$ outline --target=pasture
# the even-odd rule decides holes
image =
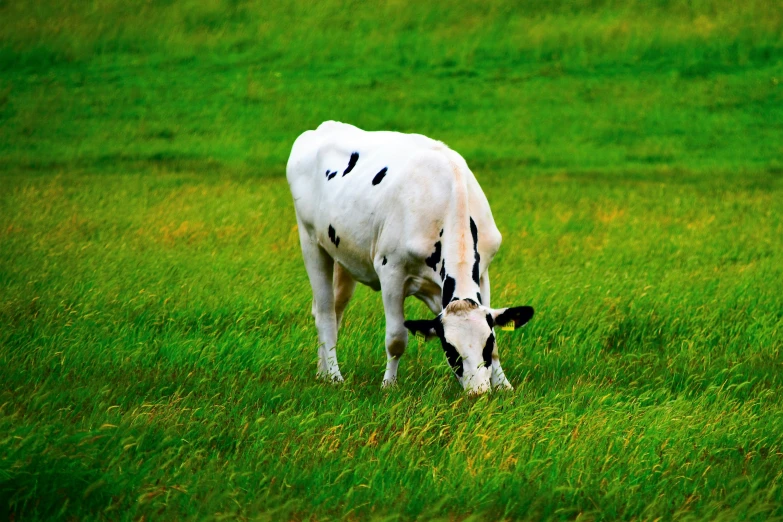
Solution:
[[[251,4],[238,1],[107,2],[0,2],[0,404],[0,519],[288,520],[737,519],[783,519],[783,10],[774,2],[547,2],[518,6],[464,2],[435,7],[416,2]],[[336,387],[316,381],[316,332],[284,168],[293,139],[329,118],[366,128],[425,133],[463,154],[485,190],[504,241],[492,267],[492,306],[533,305],[537,315],[523,330],[497,333],[503,369],[517,390],[474,398],[464,396],[437,342],[410,341],[395,390],[382,390],[384,325],[380,295],[360,286],[346,313],[337,351],[345,383]],[[407,318],[430,317],[423,304],[407,301]]]

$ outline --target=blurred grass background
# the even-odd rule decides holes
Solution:
[[[117,2],[5,2],[0,5],[0,516],[27,519],[465,519],[778,519],[783,517],[783,356],[783,247],[783,10],[779,2],[684,1],[375,3]],[[360,287],[346,315],[338,352],[347,383],[338,389],[315,382],[315,332],[283,167],[294,138],[330,118],[367,128],[419,132],[444,141],[466,157],[488,196],[505,241],[493,266],[493,305],[533,304],[538,314],[524,331],[498,334],[504,364],[516,392],[467,400],[449,373],[439,346],[412,342],[401,366],[400,387],[383,393],[383,320],[379,295]],[[410,302],[409,317],[429,315],[420,304]]]
[[[537,169],[658,171],[676,169],[721,171],[780,169],[783,108],[780,59],[783,46],[783,10],[778,2],[712,0],[699,2],[470,2],[432,5],[409,2],[357,3],[319,2],[246,3],[242,2],[3,2],[0,53],[2,114],[1,157],[6,168],[52,166],[117,168],[153,162],[198,163],[238,171],[279,175],[294,136],[326,119],[344,120],[364,127],[433,133],[475,161]]]

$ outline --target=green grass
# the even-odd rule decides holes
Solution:
[[[782,519],[783,501],[783,11],[776,2],[531,2],[526,5],[463,3],[433,7],[405,1],[380,4],[292,3],[258,6],[237,2],[0,2],[0,396],[0,519],[405,519]],[[295,136],[327,118],[368,128],[421,132],[442,140],[466,156],[487,195],[505,240],[492,269],[493,305],[534,305],[538,314],[524,330],[497,333],[504,365],[515,392],[465,398],[436,343],[409,345],[396,390],[380,390],[385,361],[381,296],[361,287],[347,311],[337,350],[346,384],[336,387],[316,382],[316,336],[283,165]],[[422,304],[408,302],[407,317],[429,316]]]

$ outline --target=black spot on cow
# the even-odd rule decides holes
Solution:
[[[486,342],[485,346],[482,351],[482,355],[485,367],[490,369],[492,360],[492,353],[494,349],[495,342],[495,338],[494,333],[491,333]]]
[[[441,281],[444,281],[445,277],[445,260],[444,258],[442,265],[441,264],[440,275]]]
[[[335,247],[339,247],[340,238],[336,235],[336,232],[332,225],[329,225],[328,230],[328,236],[330,240],[335,246]]]
[[[475,301],[469,298],[465,298],[464,300],[470,303],[475,306],[478,306],[478,303]]]
[[[328,179],[330,172],[327,168],[325,175],[326,179],[327,177]]]
[[[337,171],[331,172],[327,171],[327,180],[331,180],[332,179],[337,175]]]
[[[477,297],[479,304],[483,304],[483,303],[480,292],[477,292]]]
[[[350,157],[348,165],[346,169],[344,170],[343,175],[344,176],[351,172],[355,166],[359,158],[359,156],[358,152],[353,152]]]
[[[455,347],[448,342],[445,338],[445,336],[442,323],[438,320],[435,323],[435,331],[440,340],[450,366],[454,372],[458,377],[462,377],[464,372],[462,363],[462,359]]]
[[[490,328],[494,328],[495,324],[495,322],[493,317],[491,314],[487,314],[486,317],[487,322]]]
[[[425,260],[425,264],[433,269],[437,273],[438,269],[437,266],[440,261],[441,257],[441,242],[439,241],[434,244],[435,251]]]
[[[382,265],[386,265],[387,263],[387,258],[384,256],[382,260]]]
[[[442,237],[443,233],[443,231],[445,230],[441,229],[439,235],[439,237]]]
[[[452,277],[447,275],[443,284],[442,295],[442,306],[445,308],[451,301],[455,290],[456,284],[456,280]]]
[[[372,181],[372,185],[378,185],[384,178],[387,172],[387,167],[385,167],[379,171],[375,176]]]
[[[470,225],[471,233],[473,238],[474,246],[474,262],[472,274],[472,277],[476,284],[479,284],[480,275],[479,271],[480,255],[478,251],[478,232],[477,227],[472,217],[470,219]]]
[[[448,360],[450,366],[457,376],[462,378],[464,371],[462,363],[462,359],[455,347],[448,342],[444,338],[441,343]]]

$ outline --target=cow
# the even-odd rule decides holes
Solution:
[[[385,344],[387,361],[382,387],[396,384],[399,361],[408,344],[408,331],[429,338],[438,337],[450,366],[463,388],[471,394],[481,394],[493,388],[513,389],[501,367],[494,331],[494,326],[521,327],[534,316],[530,306],[491,309],[489,267],[502,241],[486,198],[465,160],[443,143],[418,134],[378,131],[369,132],[345,123],[326,121],[315,130],[305,131],[295,140],[285,171],[293,198],[300,244],[313,295],[312,310],[318,334],[318,376],[332,382],[342,382],[336,354],[337,333],[345,308],[353,295],[357,280],[382,294],[386,324]],[[437,316],[433,319],[404,320],[403,302],[409,296],[416,296]]]

